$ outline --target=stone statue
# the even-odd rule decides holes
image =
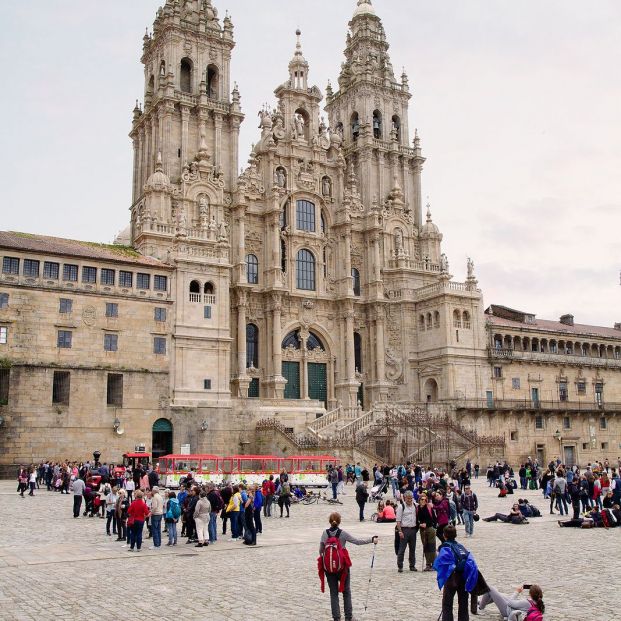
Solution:
[[[286,175],[284,169],[281,167],[277,167],[274,173],[274,181],[275,185],[281,188],[286,188]]]
[[[201,195],[200,199],[199,200],[199,214],[201,218],[206,217],[208,217],[209,213],[209,205],[207,199],[204,195]]]
[[[285,130],[282,116],[278,115],[275,119],[273,129],[273,136],[275,140],[282,140],[285,136]]]
[[[228,240],[227,224],[223,219],[218,226],[218,241],[224,241]]]
[[[216,236],[217,225],[215,221],[215,216],[212,216],[211,220],[208,227],[209,231],[209,239],[211,240],[215,240]]]
[[[331,182],[330,178],[328,176],[324,176],[322,180],[322,192],[323,196],[328,197],[330,197],[332,193],[332,189]]]
[[[473,260],[469,257],[468,256],[467,263],[467,277],[470,279],[474,278],[474,264]]]
[[[267,110],[264,109],[259,111],[258,116],[260,117],[260,121],[259,128],[262,129],[271,129],[273,124],[272,119],[271,113]]]
[[[403,254],[403,233],[401,229],[397,228],[394,233],[395,239],[395,254],[399,256]]]
[[[449,265],[447,255],[444,253],[442,253],[440,259],[440,271],[443,273],[447,273],[449,269]]]
[[[295,112],[293,120],[293,135],[294,139],[305,139],[305,124],[304,119],[301,114]]]

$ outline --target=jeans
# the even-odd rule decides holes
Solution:
[[[208,530],[209,534],[209,542],[212,543],[217,541],[217,521],[218,513],[213,511],[210,515]]]
[[[151,515],[151,531],[153,542],[154,547],[161,547],[161,530],[162,514],[158,515]]]
[[[473,519],[474,513],[475,512],[463,509],[463,518],[465,526],[465,530],[466,534],[472,535],[474,527],[474,521]]]
[[[403,534],[403,538],[400,537],[400,543],[397,561],[398,568],[402,569],[406,549],[409,545],[409,565],[410,569],[415,568],[416,560],[415,554],[417,537],[417,529],[414,527],[402,527]]]
[[[331,608],[332,616],[334,620],[341,620],[339,598],[339,582],[340,576],[335,574],[326,574],[326,579],[330,590]],[[343,594],[345,617],[346,620],[351,620],[353,617],[353,613],[350,583],[350,573],[347,569],[347,575],[345,582]]]
[[[130,548],[133,550],[135,546],[140,551],[142,544],[142,537],[143,533],[144,521],[135,521],[131,528],[132,532],[132,539],[130,543]]]
[[[173,520],[172,522],[168,522],[168,534],[169,544],[176,544],[177,542],[177,522]]]
[[[458,621],[468,621],[469,617],[468,607],[469,601],[469,597],[468,593],[465,589],[465,579],[463,574],[458,574],[454,571],[447,581],[444,586],[442,600],[442,621],[454,621],[453,606],[455,594],[457,594],[458,600]]]
[[[557,493],[556,496],[556,505],[560,515],[568,515],[568,508],[565,496],[563,494]]]
[[[333,499],[337,499],[337,493],[338,481],[331,483],[332,491],[333,495]]]
[[[78,518],[80,514],[80,511],[82,503],[82,495],[74,495],[73,514],[74,518]]]
[[[393,497],[397,498],[396,497],[398,488],[397,481],[395,478],[392,478],[391,481],[391,485]]]
[[[228,513],[231,523],[231,537],[236,540],[239,536],[238,524],[240,511],[233,511]]]
[[[106,515],[107,519],[106,520],[106,531],[107,535],[111,535],[110,528],[111,522],[113,527],[113,532],[116,533],[116,526],[115,511],[113,510],[107,510]]]
[[[256,509],[255,507],[254,512],[254,519],[255,529],[257,533],[262,533],[262,532],[261,509]]]

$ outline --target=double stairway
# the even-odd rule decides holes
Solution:
[[[408,462],[438,465],[464,461],[468,457],[478,460],[481,450],[501,455],[504,450],[505,442],[504,436],[483,436],[457,423],[449,405],[441,404],[377,403],[366,413],[359,407],[338,407],[307,425],[307,434],[293,434],[274,418],[262,419],[257,425],[257,432],[275,431],[289,442],[293,450],[317,453],[337,454],[343,459],[373,463],[404,463]]]

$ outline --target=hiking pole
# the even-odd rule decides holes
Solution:
[[[366,594],[364,610],[365,614],[367,610],[368,604],[368,600],[369,596],[372,577],[374,567],[375,551],[376,553],[377,541],[374,544],[373,550],[370,567],[369,577]]]

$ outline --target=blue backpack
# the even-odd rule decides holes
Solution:
[[[459,543],[455,541],[447,541],[442,545],[449,547],[454,555],[456,566],[455,571],[462,574],[465,569],[467,558],[468,560],[469,553],[464,546]]]

